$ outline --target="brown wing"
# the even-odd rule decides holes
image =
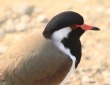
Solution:
[[[8,49],[6,53],[3,55],[1,60],[0,61],[3,63],[0,63],[1,64],[4,66],[0,67],[2,78],[3,76],[4,82],[5,80],[7,84],[9,82],[13,84],[14,83],[16,83],[16,85],[44,85],[45,82],[45,85],[55,85],[53,84],[57,85],[64,77],[69,70],[71,66],[72,62],[71,59],[64,54],[59,51],[53,44],[51,41],[47,40],[46,40],[42,37],[41,30],[40,32],[36,31],[38,32],[33,33],[28,36],[27,36],[19,41],[14,45]]]

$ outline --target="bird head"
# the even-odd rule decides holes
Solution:
[[[95,30],[96,31],[101,30],[99,28],[85,24],[84,21],[83,17],[79,14],[75,12],[71,11],[65,11],[67,12],[63,12],[58,14],[51,19],[45,28],[45,30],[43,32],[44,37],[47,38],[51,38],[51,35],[56,31],[62,29],[66,27],[68,27],[72,29],[72,31],[77,31],[75,30],[80,29],[79,33],[82,29],[83,31],[90,30]]]
[[[80,62],[81,56],[81,43],[79,37],[80,39],[80,37],[85,31],[90,30],[96,30],[94,31],[100,30],[99,28],[85,24],[84,21],[83,17],[79,14],[75,12],[71,11],[65,11],[67,12],[63,12],[59,14],[58,14],[51,19],[45,28],[43,32],[43,36],[48,39],[51,39],[60,50],[61,51],[65,54],[69,56],[73,61],[74,63],[75,61],[75,68],[77,67],[79,62]]]

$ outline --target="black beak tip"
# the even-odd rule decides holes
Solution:
[[[100,29],[97,27],[93,27],[91,30],[99,31]]]

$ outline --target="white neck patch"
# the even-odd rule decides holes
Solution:
[[[68,34],[73,30],[69,27],[64,27],[66,28],[63,28],[54,32],[52,35],[52,40],[54,43],[60,50],[61,51],[65,54],[71,57],[72,55],[69,50],[69,49],[64,47],[63,43],[60,42],[65,38],[68,38]]]
[[[65,27],[67,28],[63,28],[54,32],[52,36],[52,39],[56,41],[60,41],[64,38],[68,37],[68,35],[71,31],[72,29],[69,27]]]
[[[54,43],[60,50],[61,51],[67,55],[70,56],[68,53],[67,48],[64,47],[63,43],[61,43],[61,41],[63,38],[67,38],[69,33],[71,32],[71,29],[68,27],[64,28],[63,28],[54,32],[52,35],[52,39]]]
[[[68,34],[73,30],[69,27],[64,27],[66,28],[63,28],[54,32],[52,35],[52,39],[54,43],[60,50],[61,51],[65,54],[69,56],[72,60],[72,65],[70,70],[66,77],[60,85],[62,85],[66,82],[64,81],[67,80],[67,79],[70,75],[75,69],[75,67],[76,57],[70,53],[70,49],[69,48],[65,48],[63,44],[62,42],[61,44],[61,40],[64,38],[68,38]]]

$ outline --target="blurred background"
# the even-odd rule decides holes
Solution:
[[[49,20],[55,15],[61,12],[69,10],[75,11],[79,13],[84,17],[86,25],[87,24],[88,24],[99,27],[102,30],[98,31],[88,31],[81,37],[82,45],[82,58],[80,63],[78,67],[75,71],[67,81],[65,85],[110,85],[110,36],[109,38],[110,32],[110,0],[55,0],[57,1],[53,0],[0,0],[0,55],[2,55],[12,44],[16,43],[16,40],[23,36],[28,34],[31,32],[36,30],[37,29],[44,29]]]

